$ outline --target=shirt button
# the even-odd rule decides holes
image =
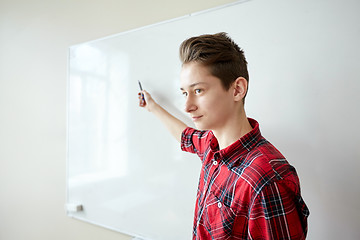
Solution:
[[[213,165],[217,166],[216,165],[219,163],[217,161],[213,161]]]
[[[221,202],[218,202],[218,208],[221,208],[222,206]]]

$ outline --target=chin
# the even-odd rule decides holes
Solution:
[[[210,129],[205,126],[201,124],[196,124],[195,122],[195,126],[197,130],[206,131],[204,130],[208,130]]]

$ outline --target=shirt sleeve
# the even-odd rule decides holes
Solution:
[[[252,239],[264,239],[268,240],[273,239],[289,239],[296,240],[305,239],[307,232],[307,218],[309,214],[308,210],[300,195],[293,191],[294,189],[294,184],[290,182],[275,182],[263,188],[256,198],[252,206],[249,219],[249,233]]]
[[[199,157],[202,157],[206,148],[208,140],[209,132],[210,131],[201,131],[188,127],[183,131],[181,141],[181,149],[184,151],[192,153],[196,153]]]

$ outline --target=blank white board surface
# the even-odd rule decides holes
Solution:
[[[70,47],[68,89],[68,146],[67,203],[82,205],[82,211],[67,212],[69,216],[145,239],[160,240],[191,239],[195,199],[200,167],[200,162],[196,156],[181,152],[179,145],[152,114],[138,107],[138,79],[152,96],[169,111],[190,125],[190,121],[183,111],[184,100],[180,93],[178,47],[184,39],[196,35],[225,31],[244,49],[249,63],[250,85],[246,106],[248,115],[258,120],[264,136],[280,149],[299,173],[304,198],[310,210],[308,239],[359,239],[357,220],[360,211],[357,203],[360,196],[359,189],[360,152],[358,147],[360,135],[358,124],[360,120],[359,106],[360,52],[359,3],[355,1],[275,1],[255,0],[236,4],[123,33]]]

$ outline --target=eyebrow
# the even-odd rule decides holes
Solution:
[[[189,88],[192,88],[198,85],[203,84],[208,84],[205,82],[198,82],[194,83],[190,85],[189,84]],[[184,90],[185,89],[181,87],[180,90]]]

